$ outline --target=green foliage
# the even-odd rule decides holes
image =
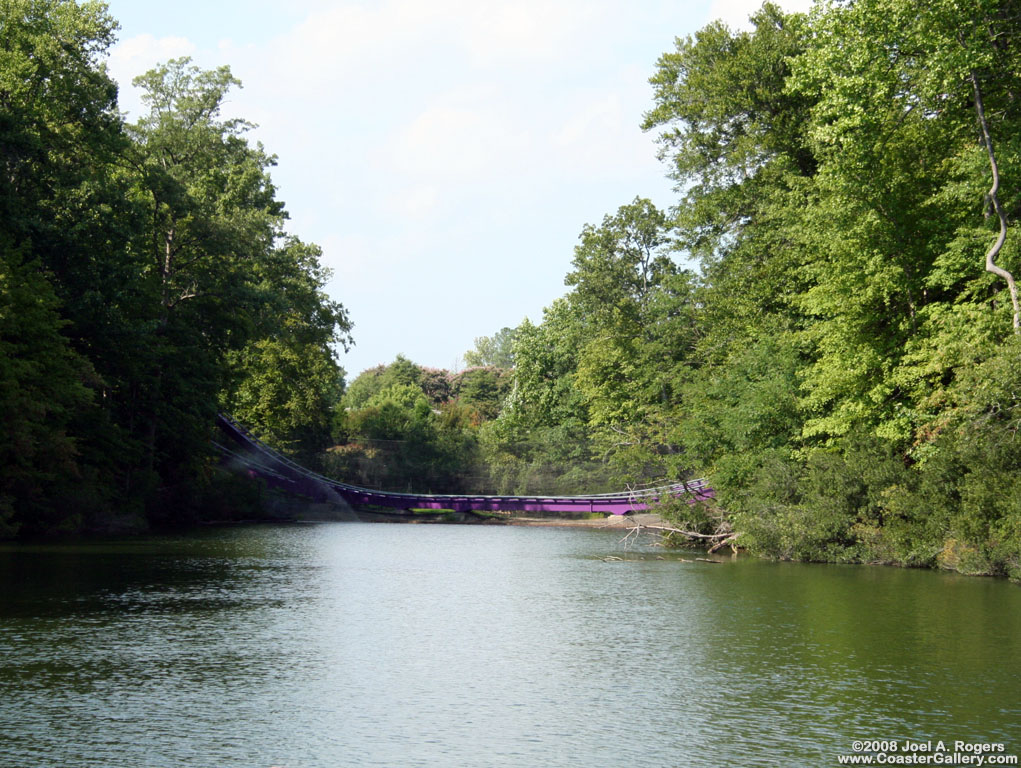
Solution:
[[[684,418],[677,425],[675,434],[691,464],[702,467],[715,466],[718,481],[725,485],[747,481],[746,469],[758,454],[769,454],[786,446],[796,446],[804,416],[798,396],[799,372],[805,362],[796,334],[773,327],[745,340],[746,344],[735,348],[722,364],[704,366],[694,373],[682,393]]]
[[[477,416],[478,421],[487,421],[497,417],[506,399],[510,395],[512,374],[508,369],[497,367],[479,367],[466,369],[450,378],[449,394],[461,404],[470,407]]]
[[[423,370],[402,355],[398,355],[390,365],[382,365],[363,371],[351,382],[345,394],[344,405],[350,409],[362,408],[376,395],[383,390],[396,385],[406,385],[419,386],[423,378]]]
[[[475,338],[475,347],[464,354],[465,364],[470,367],[488,367],[511,368],[514,364],[513,345],[516,333],[515,329],[504,327],[492,337],[483,336]]]
[[[577,493],[589,490],[613,490],[618,487],[606,472],[606,464],[592,456],[591,443],[585,438],[583,422],[535,424],[535,414],[514,403],[513,372],[505,368],[487,367],[470,368],[456,374],[421,368],[400,356],[393,364],[368,370],[354,380],[343,400],[344,410],[337,415],[334,431],[339,443],[323,459],[327,470],[346,481],[394,490],[487,493]]]
[[[587,420],[582,397],[574,385],[571,375],[577,366],[577,356],[582,341],[581,318],[575,307],[561,298],[545,310],[543,323],[537,326],[526,320],[518,327],[514,347],[516,365],[514,371],[514,386],[506,409],[508,420],[514,423],[521,422],[525,427],[533,425],[549,426],[582,423]]]
[[[1003,281],[983,269],[998,224],[983,201],[991,183],[987,149],[976,126],[975,95],[981,93],[997,154],[1009,227],[999,264],[1018,269],[1017,215],[1021,212],[1021,118],[1016,47],[1019,16],[997,0],[911,4],[903,0],[866,0],[850,4],[820,5],[807,17],[764,4],[745,33],[713,23],[660,58],[653,78],[654,104],[643,125],[658,132],[661,154],[678,186],[679,203],[667,214],[640,197],[582,231],[566,281],[571,291],[546,309],[539,325],[526,321],[514,331],[509,389],[496,398],[490,375],[475,374],[486,410],[465,381],[451,382],[448,395],[457,408],[438,411],[452,434],[470,435],[494,491],[551,492],[706,474],[717,493],[715,505],[668,504],[663,513],[687,530],[709,532],[732,526],[744,547],[778,558],[892,563],[1021,577],[1021,494],[1015,389],[1021,352],[1012,336]],[[507,334],[478,340],[471,361],[488,361]],[[697,276],[677,268],[678,249],[701,262]],[[415,409],[406,403],[398,410],[409,420]]]
[[[343,385],[342,372],[334,362],[332,354],[316,344],[299,344],[290,340],[259,339],[232,356],[232,363],[240,381],[230,400],[229,410],[233,416],[255,431],[270,445],[287,450],[315,451],[327,446],[331,437],[333,408],[341,396]]]
[[[319,265],[320,249],[289,237],[282,246],[272,250],[265,262],[253,266],[259,281],[254,283],[253,340],[240,350],[231,351],[227,356],[234,382],[222,396],[227,411],[278,449],[296,451],[308,458],[329,445],[333,430],[333,412],[343,392],[343,370],[337,365],[334,349],[337,344],[345,346],[350,342],[350,323],[342,306],[330,300],[322,290],[329,276]]]
[[[133,140],[134,194],[149,223],[136,244],[146,266],[143,273],[151,300],[152,334],[146,400],[145,444],[148,466],[163,474],[166,461],[175,467],[200,451],[218,398],[279,447],[310,450],[324,445],[330,433],[330,410],[339,396],[342,374],[334,359],[333,344],[348,344],[350,324],[342,307],[321,291],[328,277],[319,265],[320,249],[286,236],[282,228],[285,213],[268,172],[276,159],[245,141],[246,121],[220,119],[220,109],[230,89],[239,85],[226,66],[206,72],[178,58],[135,79],[151,112],[128,129]],[[187,343],[189,355],[177,354]],[[182,444],[185,455],[175,455]]]
[[[976,124],[975,94],[981,92],[1001,171],[1000,197],[1010,222],[1000,263],[1016,270],[1020,165],[1016,13],[996,0],[917,5],[895,0],[817,6],[811,17],[785,14],[769,4],[753,17],[753,31],[737,33],[713,23],[662,57],[654,78],[656,106],[646,115],[646,129],[660,129],[661,153],[684,195],[674,218],[676,240],[702,258],[703,271],[695,291],[695,342],[667,438],[690,468],[709,475],[745,546],[783,558],[878,561],[1017,575],[1016,469],[1007,394],[994,383],[1009,380],[1018,355],[1011,336],[1004,285],[983,270],[996,222],[983,213],[983,197],[990,184],[987,152]],[[609,393],[636,377],[619,345],[599,347],[601,378],[586,372],[587,386]]]
[[[123,245],[131,211],[115,216],[116,186],[110,164],[124,145],[116,103],[116,88],[100,64],[117,27],[101,5],[41,0],[11,0],[0,4],[0,100],[4,104],[0,127],[0,358],[3,424],[0,440],[0,535],[41,533],[83,526],[111,492],[109,466],[101,448],[120,442],[92,389],[102,394],[112,382],[106,377],[106,357],[122,359],[123,352],[112,343],[115,338],[130,348],[121,317],[127,258],[105,259],[93,250],[98,245]]]
[[[1017,436],[1021,424],[1021,405],[1016,385],[1021,375],[1021,342],[1016,337],[998,347],[976,365],[963,371],[950,390],[951,408],[938,441],[941,452],[941,461],[927,461],[919,471],[927,481],[923,499],[931,503],[944,494],[957,501],[944,516],[945,536],[942,565],[953,566],[945,557],[953,554],[952,542],[974,553],[969,568],[977,572],[1006,574],[1018,579],[1021,574],[1021,444]]]
[[[506,488],[525,487],[538,466],[556,466],[553,457],[602,458],[604,476],[619,481],[707,473],[744,546],[780,558],[897,563],[1019,576],[1017,414],[1005,381],[1017,381],[1019,352],[1011,334],[1004,287],[982,263],[997,224],[982,207],[990,183],[988,157],[976,124],[974,94],[981,92],[1000,167],[1000,195],[1010,223],[999,263],[1017,270],[1021,159],[1018,69],[1013,59],[1018,15],[994,0],[915,5],[899,0],[818,6],[812,15],[787,14],[769,3],[752,17],[753,31],[735,32],[713,23],[662,57],[652,80],[656,96],[644,127],[659,130],[659,147],[682,198],[668,218],[640,198],[583,231],[567,281],[573,291],[547,309],[540,326],[525,322],[516,333],[512,389],[498,417],[480,429],[480,442]],[[721,523],[707,508],[664,510],[695,531]],[[679,246],[702,260],[699,276],[677,270],[670,253]]]
[[[218,514],[199,501],[209,475],[209,435],[218,402],[238,406],[275,440],[301,447],[321,444],[341,380],[332,349],[347,343],[350,324],[342,307],[324,296],[318,248],[288,237],[281,227],[286,216],[267,172],[275,159],[245,141],[246,122],[219,118],[222,100],[237,82],[225,67],[204,73],[185,60],[171,61],[138,78],[151,112],[133,126],[124,126],[103,60],[117,29],[102,3],[61,0],[5,0],[0,3],[0,98],[4,105],[0,129],[0,387],[5,422],[0,439],[0,535],[140,528],[146,520],[171,525],[193,515]]]
[[[688,353],[694,348],[691,275],[678,270],[670,255],[671,243],[666,216],[647,200],[637,198],[597,225],[583,228],[571,270],[565,281],[574,290],[547,308],[539,326],[525,320],[513,333],[514,369],[479,415],[488,420],[479,430],[479,441],[495,488],[507,492],[574,493],[594,490],[619,490],[624,484],[648,481],[670,472],[669,459],[674,448],[665,441],[667,414],[677,398]]]
[[[679,238],[697,254],[712,254],[751,221],[754,211],[786,184],[784,176],[813,176],[816,162],[808,145],[805,128],[810,101],[785,89],[791,61],[803,51],[810,32],[804,17],[798,14],[787,14],[768,2],[751,19],[754,31],[734,33],[719,21],[709,25],[692,37],[676,41],[676,50],[661,56],[652,80],[656,104],[645,116],[644,129],[659,129],[660,154],[685,196],[678,212]]]
[[[427,428],[431,411],[428,401],[420,390],[414,384],[394,384],[375,394],[358,414],[354,422],[355,433],[370,439],[381,440],[399,440],[415,436],[415,434]]]
[[[646,199],[636,198],[632,203],[619,208],[615,215],[605,217],[600,227],[586,226],[580,236],[581,243],[576,247],[572,270],[565,279],[565,284],[575,287],[570,298],[581,314],[598,326],[628,334],[638,333],[647,319],[644,315],[653,291],[677,269],[665,251],[668,244],[666,216]]]
[[[969,18],[960,35],[970,34],[972,14],[982,9],[929,5],[921,12],[903,2],[868,2],[834,10],[820,18],[812,47],[794,63],[789,90],[816,98],[810,137],[821,162],[815,203],[804,219],[807,244],[818,254],[808,269],[813,285],[800,296],[800,307],[820,320],[811,332],[821,354],[806,379],[811,407],[820,414],[805,425],[808,435],[837,436],[864,422],[894,440],[908,441],[928,414],[915,406],[951,375],[961,348],[998,333],[988,313],[976,313],[976,298],[990,293],[982,255],[991,238],[976,230],[986,171],[974,162],[979,150],[968,77],[971,66],[985,71],[982,52],[976,49],[960,60],[964,38],[957,34],[962,18]],[[838,239],[828,233],[833,226],[842,233]]]
[[[50,506],[55,497],[68,492],[69,482],[79,475],[75,445],[68,433],[75,409],[89,407],[90,394],[82,382],[90,372],[87,363],[73,352],[60,332],[62,325],[54,292],[36,263],[23,263],[19,252],[4,248],[0,252],[0,434],[0,536],[11,535],[23,527],[34,534],[62,525]]]
[[[352,409],[362,407],[372,396],[383,388],[383,384],[379,380],[385,370],[386,365],[380,365],[370,369],[367,369],[359,374],[347,386],[344,397],[344,406]]]
[[[345,416],[346,443],[335,448],[328,454],[325,463],[327,470],[348,481],[393,490],[455,492],[472,483],[471,468],[476,460],[472,421],[473,411],[454,400],[447,402],[437,411],[419,385],[412,383],[392,383],[371,395],[360,408],[349,410]],[[407,359],[399,358],[394,381],[404,378],[410,370]]]

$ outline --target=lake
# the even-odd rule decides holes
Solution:
[[[771,563],[744,556],[717,564],[647,545],[625,548],[619,531],[579,528],[334,523],[330,524],[226,528],[132,541],[0,546],[0,763],[4,768],[85,767],[578,766],[835,766],[857,740],[1002,743],[1008,756],[1021,753],[1021,589],[1004,581],[892,568]]]

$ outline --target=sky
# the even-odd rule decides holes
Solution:
[[[356,345],[339,359],[349,377],[401,354],[422,365],[459,370],[475,338],[542,317],[542,309],[567,291],[564,285],[580,230],[641,195],[665,209],[677,200],[665,166],[656,159],[655,137],[640,130],[643,113],[652,107],[651,77],[659,56],[715,18],[741,28],[760,3],[755,0],[313,0],[176,0],[107,0],[121,28],[107,65],[120,86],[120,105],[131,121],[142,113],[131,79],[170,57],[190,56],[203,69],[227,64],[244,86],[231,94],[223,112],[258,124],[249,136],[279,158],[272,176],[290,215],[287,231],[324,249],[322,262],[333,272],[325,291],[348,308]],[[780,2],[787,10],[807,10],[808,0]]]

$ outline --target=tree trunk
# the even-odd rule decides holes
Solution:
[[[970,75],[974,91],[976,110],[984,144],[986,148],[992,173],[992,184],[988,196],[999,220],[1000,229],[997,239],[987,253],[985,259],[985,269],[1004,279],[1007,283],[1012,301],[1014,334],[1021,334],[1021,315],[1016,284],[1012,274],[995,263],[996,258],[1004,245],[1007,233],[1007,218],[1006,213],[998,197],[1000,178],[994,148],[985,114],[981,90],[977,76],[973,70]]]

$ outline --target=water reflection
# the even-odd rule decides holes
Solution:
[[[904,570],[774,564],[744,559],[723,566],[656,559],[651,551],[618,563],[601,559],[621,552],[617,533],[586,530],[344,524],[231,530],[135,543],[0,549],[0,664],[0,762],[6,765],[283,766],[591,766],[613,761],[632,766],[830,764],[857,738],[938,739],[1017,742],[1021,591],[1003,582]]]

